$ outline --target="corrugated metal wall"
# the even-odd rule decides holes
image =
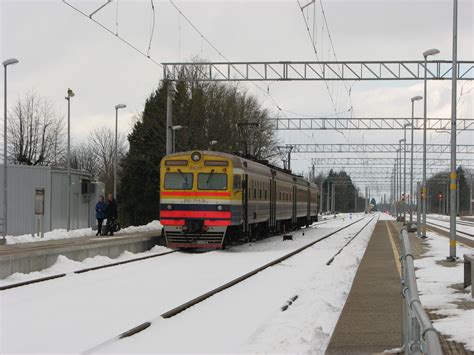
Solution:
[[[32,234],[35,227],[34,205],[35,199],[35,188],[45,188],[45,204],[44,227],[45,232],[54,229],[65,229],[67,225],[67,173],[63,170],[52,169],[48,167],[38,167],[15,165],[8,165],[8,235]],[[71,171],[71,229],[84,228],[89,227],[95,223],[93,211],[95,206],[95,193],[83,190],[82,180],[90,181],[90,174],[78,171]],[[0,218],[3,217],[3,189],[0,189]],[[0,187],[3,187],[3,174],[0,175]],[[0,174],[3,168],[0,164]]]
[[[7,171],[7,178],[8,188],[7,192],[8,200],[8,234],[13,235],[30,234],[34,231],[35,223],[34,205],[35,201],[35,188],[45,188],[45,231],[48,231],[50,227],[50,201],[48,197],[51,192],[51,181],[50,168],[46,167],[40,167],[9,165]],[[0,197],[0,216],[3,216],[3,174],[0,174],[0,184],[1,188]],[[0,165],[0,172],[3,172],[3,165]]]

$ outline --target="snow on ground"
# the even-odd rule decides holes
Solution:
[[[46,269],[29,273],[15,273],[4,279],[0,280],[0,286],[8,285],[26,281],[65,273],[72,273],[78,270],[119,262],[133,259],[155,254],[159,254],[172,250],[162,246],[156,246],[145,252],[135,254],[125,250],[119,257],[113,259],[106,256],[97,255],[97,256],[91,258],[87,258],[80,262],[70,259],[63,255],[59,255],[56,262],[50,267]]]
[[[455,303],[465,301],[473,303],[470,292],[470,287],[463,292],[458,291],[450,286],[463,283],[463,254],[474,253],[474,249],[467,247],[458,245],[456,253],[460,258],[456,265],[452,267],[442,266],[439,262],[445,260],[449,252],[449,241],[444,237],[438,235],[432,232],[428,232],[426,242],[429,246],[429,251],[423,255],[423,258],[415,260],[417,282],[420,294],[421,302],[426,309],[436,309],[435,313],[448,317],[434,321],[435,328],[442,333],[449,336],[455,341],[465,343],[466,348],[474,351],[474,309],[467,310],[459,308]]]
[[[371,223],[370,227],[360,234],[344,252],[336,258],[331,266],[326,265],[327,260],[331,258],[344,243],[357,232],[368,218],[336,236],[325,240],[297,255],[191,308],[171,319],[165,320],[159,317],[155,318],[151,327],[147,330],[128,339],[117,342],[99,351],[108,353],[167,352],[201,353],[218,352],[283,353],[324,353],[350,290],[353,279],[375,225],[376,219]],[[283,313],[280,308],[293,296],[298,296],[295,302]]]
[[[295,241],[284,241],[278,236],[255,243],[238,246],[228,250],[203,253],[176,253],[83,274],[69,274],[65,277],[41,283],[0,292],[1,312],[0,353],[22,352],[65,353],[84,351],[207,291],[356,220],[362,215],[353,215],[352,218],[337,219],[318,226],[294,232]],[[217,311],[189,322],[200,327],[193,330],[204,334],[193,351],[209,352],[213,348],[230,351],[238,349],[245,351],[296,349],[313,352],[317,343],[324,350],[344,303],[359,261],[364,251],[370,233],[361,233],[335,260],[331,266],[325,266],[326,262],[363,222],[358,224],[318,244],[301,254],[301,258],[293,258],[221,294],[229,298],[214,297],[196,307],[149,330],[169,335],[169,339],[151,351],[166,351],[165,345],[174,346],[173,351],[183,351],[190,342],[182,340],[181,327],[186,326],[187,333],[190,327],[180,321],[201,310],[212,309]],[[283,315],[278,308],[296,293],[301,297]],[[294,328],[299,321],[302,329],[310,328],[315,331],[304,334]],[[265,332],[272,326],[276,327],[272,337],[266,340]],[[283,343],[277,339],[287,329]],[[218,318],[222,314],[220,321],[212,322],[207,317]],[[223,333],[227,334],[226,342],[218,338]],[[125,349],[126,342],[119,342],[120,349]]]
[[[6,236],[7,244],[28,243],[49,240],[65,239],[70,238],[91,237],[96,235],[96,231],[91,228],[85,228],[83,229],[70,230],[68,233],[65,229],[59,229],[44,233],[44,238],[37,236],[33,236],[29,234],[17,236]],[[118,232],[114,233],[118,235],[125,234],[144,232],[153,231],[159,231],[162,227],[160,221],[154,220],[146,225],[140,226],[131,226],[123,229]]]
[[[388,213],[379,213],[379,220],[386,220],[395,221],[395,218],[393,217]]]
[[[445,229],[449,230],[450,226],[450,224],[449,219],[445,219],[442,221],[436,218],[431,218],[428,215],[427,219],[428,223],[431,222],[439,227]],[[463,232],[467,233],[472,234],[474,233],[474,225],[468,225],[457,223],[456,225],[456,229],[459,233],[463,233]],[[462,234],[460,235],[468,239],[474,240],[474,237]]]

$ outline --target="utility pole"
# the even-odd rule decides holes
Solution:
[[[458,0],[453,0],[453,37],[452,70],[452,88],[451,103],[452,107],[451,124],[451,143],[450,186],[451,194],[450,199],[451,199],[450,222],[450,253],[447,259],[454,262],[457,259],[456,254],[456,198],[458,194],[458,190],[456,164],[456,130],[457,108],[457,31],[458,3]]]
[[[330,204],[329,206],[330,201],[329,199],[330,195],[329,191],[330,185],[329,179],[327,183],[327,187],[326,204],[326,208],[328,215],[330,211]]]
[[[167,105],[166,128],[166,153],[167,155],[172,153],[173,152],[173,148],[172,135],[173,135],[172,128],[172,107],[174,92],[174,86],[172,81],[168,82],[167,91]]]
[[[420,182],[417,182],[417,237],[420,238],[421,238],[421,204],[422,202],[421,197],[421,193]]]
[[[470,177],[470,192],[469,207],[469,211],[471,217],[473,214],[473,208],[472,210],[473,202],[473,175],[471,172]]]
[[[323,212],[323,181],[324,183],[323,179],[321,179],[320,186],[320,207],[319,209],[321,216]]]
[[[365,187],[365,211],[367,214],[368,210],[368,187]]]
[[[285,145],[287,146],[277,146],[277,148],[281,155],[286,155],[286,164],[284,159],[282,159],[284,164],[286,166],[285,169],[289,171],[291,170],[291,151],[293,150],[294,146],[290,145]],[[259,125],[258,122],[257,125]]]
[[[335,205],[335,185],[333,182],[332,187],[332,204],[331,202],[332,212],[334,213],[336,212]]]

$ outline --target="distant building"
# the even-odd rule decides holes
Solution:
[[[7,235],[13,235],[32,234],[35,230],[38,231],[38,222],[44,223],[44,232],[56,229],[67,229],[67,170],[41,166],[8,165],[7,174],[8,189],[7,194],[8,201],[7,220]],[[104,187],[102,183],[92,181],[91,173],[71,169],[70,229],[86,228],[95,224],[95,204],[99,195],[104,194]],[[3,165],[0,165],[0,219],[3,221]],[[44,198],[44,215],[34,214],[40,212],[37,202]],[[3,223],[1,224],[0,231],[3,232]]]

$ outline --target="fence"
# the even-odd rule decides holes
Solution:
[[[443,354],[440,343],[438,333],[434,328],[419,299],[413,261],[413,257],[407,231],[403,228],[400,233],[401,244],[402,280],[401,278],[403,301],[403,319],[402,321],[404,350],[406,354],[418,354],[420,353],[434,355]]]

